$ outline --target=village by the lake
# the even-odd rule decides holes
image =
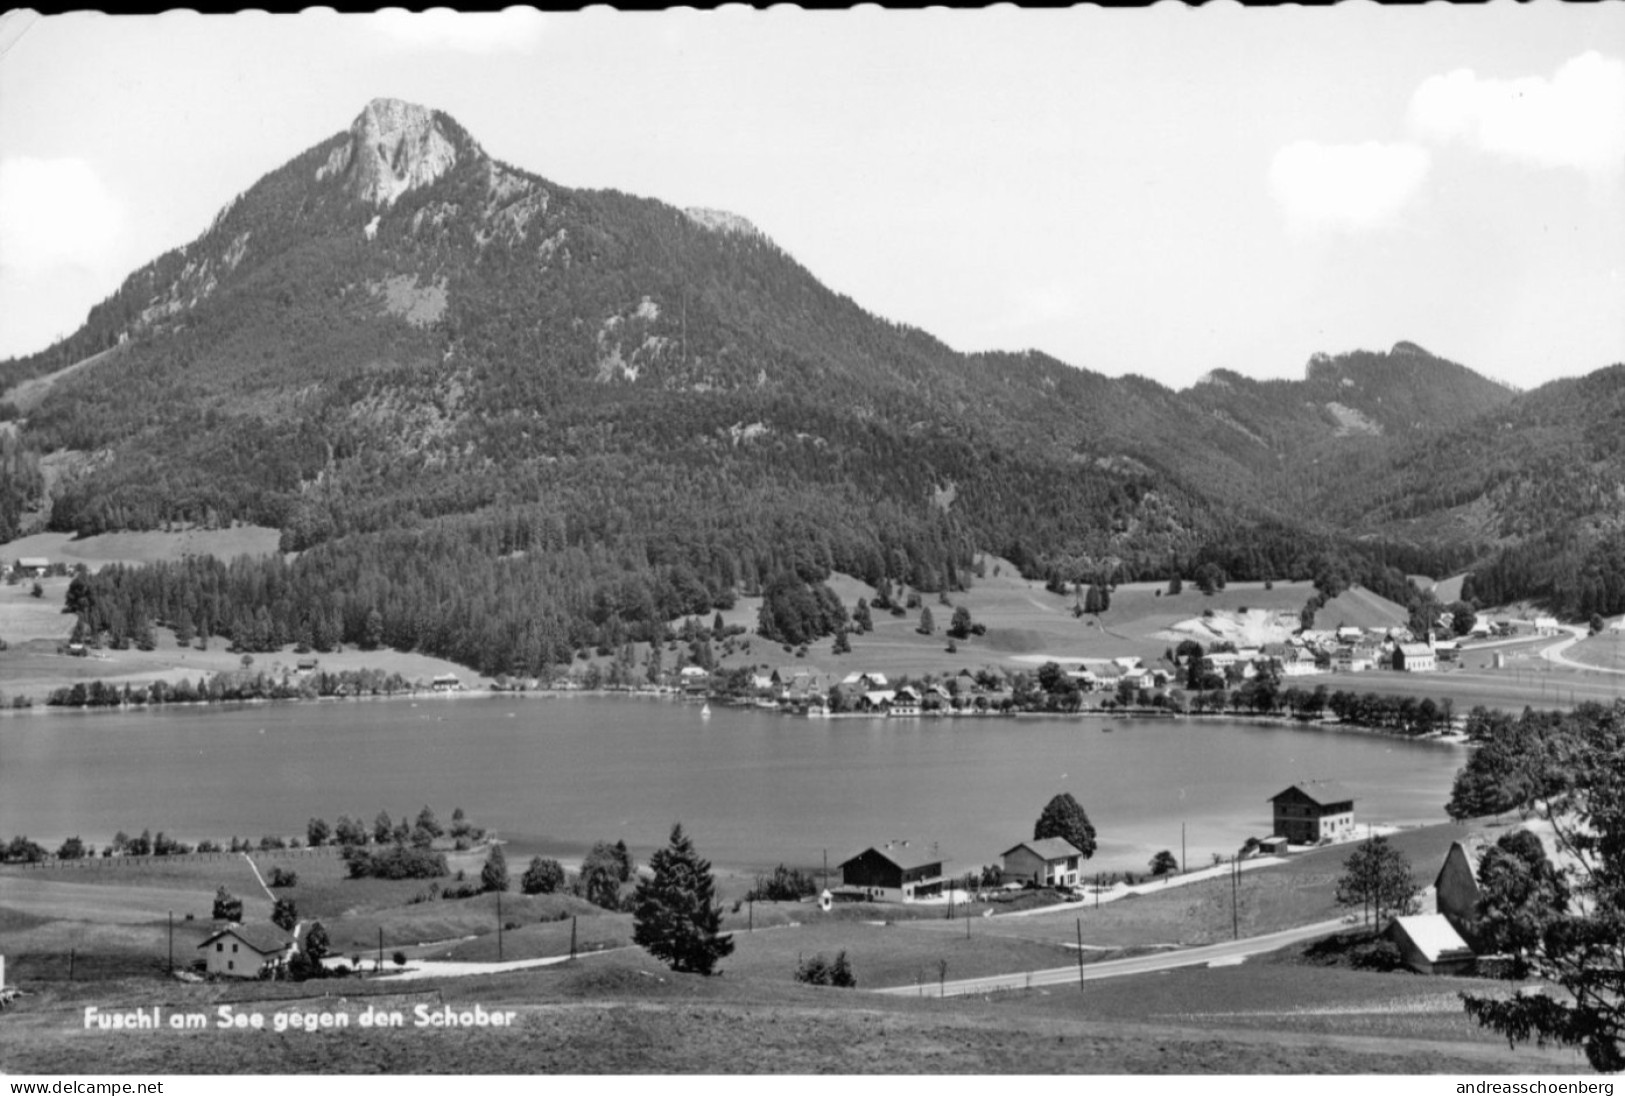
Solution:
[[[906,588],[891,596],[837,575],[859,621],[839,640],[792,650],[760,636],[760,597],[704,619],[674,620],[663,645],[591,659],[549,678],[487,678],[426,660],[408,677],[388,650],[210,651],[160,630],[152,649],[98,645],[57,608],[50,622],[64,634],[21,646],[71,682],[7,713],[5,906],[14,913],[5,973],[13,1006],[72,1001],[110,980],[181,980],[203,1001],[240,1001],[235,984],[265,985],[268,1025],[299,1015],[312,977],[341,978],[395,1003],[427,991],[487,1006],[596,987],[650,961],[635,941],[636,897],[662,836],[653,818],[638,832],[570,796],[570,787],[632,761],[616,736],[660,737],[698,770],[761,786],[730,813],[705,792],[670,802],[671,814],[715,850],[717,926],[738,991],[783,1003],[806,985],[847,986],[886,1001],[1004,1002],[1068,985],[1119,1016],[1136,981],[1163,972],[1222,980],[1224,994],[1279,993],[1277,1015],[1309,989],[1243,989],[1248,969],[1314,972],[1314,995],[1339,978],[1352,1017],[1376,988],[1411,999],[1448,1043],[1476,1027],[1438,987],[1501,985],[1514,958],[1480,923],[1480,862],[1516,833],[1558,849],[1551,826],[1513,813],[1476,819],[1457,770],[1508,721],[1507,707],[1604,705],[1620,678],[1566,657],[1612,649],[1621,621],[1593,630],[1540,615],[1439,607],[1431,629],[1414,632],[1404,610],[1355,587],[1308,614],[1290,607],[1314,591],[1305,583],[1128,584],[1113,590],[1046,590],[988,558],[983,579],[945,605]],[[448,771],[461,799],[448,824],[434,810],[345,814],[348,780],[260,803],[255,774],[280,753],[315,754],[327,734],[360,735],[351,769],[385,749],[415,771],[457,725],[468,766]],[[32,769],[79,787],[99,764],[189,752],[177,780],[222,785],[200,801],[206,824],[154,817],[146,793],[111,798],[95,815],[34,803]],[[7,563],[7,618],[67,594],[91,567],[29,556]],[[539,787],[542,818],[485,765],[529,768],[509,737],[516,730],[553,758],[601,744]],[[956,771],[976,772],[945,824],[936,804]],[[1152,787],[1204,780],[1209,798],[1171,804]],[[621,795],[660,800],[658,781],[620,780]],[[1361,849],[1384,861],[1359,882],[1347,866]],[[1172,739],[1192,767],[1155,772]],[[246,767],[224,772],[207,754],[211,740]],[[1578,1058],[1547,1051],[1540,1069],[1578,1067]],[[861,782],[842,775],[843,760],[875,770]],[[105,1009],[81,1027],[100,1033],[116,1022]],[[116,834],[91,828],[107,817],[129,820]],[[948,629],[920,627],[934,604]],[[279,812],[311,801],[308,823]],[[1099,753],[1141,741],[1142,754]],[[383,791],[397,803],[417,781]],[[833,807],[849,825],[819,823]]]

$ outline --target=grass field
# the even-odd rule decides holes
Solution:
[[[1074,961],[1074,915],[1083,917],[1086,944],[1131,946],[1155,935],[1196,941],[1227,934],[1229,902],[1201,883],[1091,909],[1071,905],[1053,917],[968,920],[927,919],[872,923],[881,907],[841,907],[825,921],[814,905],[765,903],[727,918],[736,946],[713,979],[673,974],[627,943],[630,915],[580,916],[579,949],[618,949],[526,972],[395,986],[372,978],[312,986],[283,983],[178,984],[161,977],[168,943],[166,918],[127,922],[105,916],[122,905],[134,916],[167,907],[174,895],[206,895],[239,858],[154,864],[150,874],[108,867],[76,872],[0,871],[0,887],[36,875],[81,892],[79,913],[105,920],[73,921],[0,902],[0,928],[14,981],[30,991],[0,1027],[0,1069],[33,1073],[92,1062],[99,1072],[307,1072],[483,1072],[853,1072],[1362,1073],[1578,1071],[1580,1060],[1565,1052],[1512,1051],[1464,1019],[1454,994],[1482,983],[1305,967],[1291,950],[1228,969],[1178,971],[974,999],[933,1000],[929,990],[945,960],[949,979],[1058,966]],[[385,948],[433,958],[495,959],[495,897],[402,906],[398,885],[340,881],[332,857],[255,857],[300,871],[300,883],[286,893],[327,918],[338,954],[374,954],[377,925],[388,923],[404,936],[468,930],[475,938],[422,949],[388,939]],[[520,1022],[512,1031],[361,1031],[243,1036],[213,1031],[126,1034],[83,1031],[83,1005],[208,1010],[222,1000],[270,1015],[280,1008],[358,1011],[367,999],[409,1012],[413,1002],[515,1008]],[[1243,877],[1244,931],[1323,913],[1346,847],[1315,851]],[[553,918],[577,909],[574,899],[504,896],[504,958],[567,954],[570,924]],[[920,997],[878,998],[863,992],[800,986],[793,975],[803,957],[845,951],[862,988],[919,984]],[[1460,827],[1437,826],[1394,836],[1425,882]],[[175,951],[184,963],[210,925],[176,922]],[[76,949],[76,982],[67,982],[68,947]]]
[[[761,953],[772,973],[758,978],[747,967],[770,932],[747,942],[752,958],[714,978],[673,974],[638,951],[615,952],[522,974],[462,980],[396,995],[385,981],[350,982],[339,998],[311,999],[308,985],[184,986],[133,977],[87,989],[56,983],[18,1005],[0,1029],[0,1069],[42,1073],[90,1063],[103,1073],[501,1072],[506,1073],[1089,1073],[1108,1074],[1405,1073],[1479,1074],[1584,1072],[1573,1053],[1507,1049],[1504,1043],[1445,1014],[1443,998],[1461,982],[1314,970],[1286,963],[1091,982],[1085,995],[1070,986],[978,999],[882,998],[856,991],[794,985],[782,977],[777,956]],[[146,1002],[202,1011],[223,1000],[263,1015],[323,1008],[355,1016],[367,1002],[411,1016],[412,1005],[507,1008],[519,1014],[513,1029],[228,1033],[216,1031],[103,1032],[83,1030],[83,1005]]]
[[[1565,652],[1571,660],[1602,668],[1625,671],[1625,631],[1610,630],[1583,639]]]
[[[242,670],[241,655],[230,652],[222,640],[212,642],[208,650],[177,646],[169,629],[156,628],[157,646],[150,653],[135,649],[95,651],[92,657],[74,657],[56,652],[72,631],[73,618],[61,612],[69,577],[42,579],[43,597],[31,597],[31,583],[0,585],[0,635],[10,648],[0,652],[0,682],[7,697],[27,696],[42,704],[50,690],[77,682],[148,683],[157,680],[195,679],[217,673]],[[479,677],[466,668],[446,660],[411,652],[346,650],[316,655],[322,668],[329,671],[376,669],[426,683],[438,674],[454,673],[470,688],[481,684]],[[254,655],[254,668],[276,675],[292,670],[300,657],[290,647],[279,653]]]
[[[1383,670],[1356,674],[1322,674],[1306,680],[1314,686],[1324,685],[1331,691],[1348,690],[1353,692],[1452,700],[1458,715],[1478,705],[1518,712],[1528,705],[1540,709],[1565,709],[1589,700],[1610,704],[1625,688],[1625,680],[1568,670],[1541,660],[1528,659],[1508,663],[1504,670],[1448,670],[1435,673],[1408,674]]]
[[[1028,669],[1050,658],[1058,661],[1136,655],[1152,665],[1185,635],[1206,642],[1223,637],[1247,639],[1244,621],[1226,622],[1226,614],[1239,618],[1246,610],[1257,632],[1264,618],[1279,614],[1295,628],[1297,614],[1314,591],[1309,583],[1277,582],[1267,591],[1262,583],[1233,583],[1210,597],[1188,585],[1179,596],[1166,595],[1166,582],[1123,584],[1112,594],[1110,610],[1097,616],[1073,617],[1073,599],[1048,592],[1041,582],[1024,580],[1008,562],[986,556],[986,576],[944,605],[934,594],[923,597],[921,606],[931,610],[936,628],[934,636],[918,635],[920,609],[907,610],[901,617],[877,610],[873,633],[850,636],[852,653],[834,656],[828,640],[813,645],[804,661],[828,673],[842,674],[859,669],[917,676],[993,667]],[[1332,601],[1322,613],[1348,623],[1375,627],[1405,621],[1404,609],[1359,589]],[[750,651],[725,660],[724,665],[782,665],[798,663],[792,652],[753,636]],[[988,633],[958,642],[956,653],[947,653],[944,631],[957,605],[964,605]],[[874,596],[874,589],[849,576],[835,575],[828,583],[846,606]],[[724,615],[724,621],[754,630],[760,599],[744,598]],[[1206,609],[1216,613],[1215,621],[1202,618]]]

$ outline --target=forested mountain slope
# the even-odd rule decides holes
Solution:
[[[494,160],[446,114],[378,99],[353,124],[270,173],[222,212],[204,236],[140,269],[70,337],[37,355],[0,364],[0,391],[102,353],[102,358],[55,381],[0,440],[10,475],[0,493],[0,539],[14,535],[44,488],[36,467],[47,454],[77,453],[76,470],[50,499],[50,526],[84,533],[236,519],[277,526],[298,561],[166,574],[130,611],[227,634],[252,628],[264,645],[301,635],[421,646],[489,669],[534,668],[584,647],[651,637],[673,616],[702,612],[787,570],[814,581],[833,569],[933,590],[963,585],[977,549],[999,551],[1031,574],[1070,580],[1167,574],[1213,558],[1239,576],[1308,575],[1335,555],[1366,571],[1444,570],[1470,557],[1471,542],[1438,554],[1426,540],[1363,547],[1303,516],[1343,492],[1340,461],[1378,470],[1393,447],[1439,437],[1507,404],[1514,394],[1410,345],[1312,362],[1303,382],[1256,382],[1228,373],[1181,393],[1139,377],[1105,378],[1036,353],[960,355],[926,333],[884,321],[827,288],[744,219],[605,191],[572,190]]]

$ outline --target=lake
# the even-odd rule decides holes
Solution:
[[[1082,803],[1100,835],[1092,868],[1142,871],[1159,848],[1179,853],[1183,822],[1191,866],[1271,831],[1269,797],[1298,779],[1338,779],[1356,794],[1356,822],[1440,823],[1454,774],[1466,758],[1462,746],[1271,724],[1106,718],[802,719],[767,711],[721,708],[704,718],[696,707],[670,701],[554,696],[304,703],[38,715],[0,720],[0,841],[20,832],[51,847],[75,833],[99,847],[117,831],[162,830],[183,840],[301,834],[309,817],[412,815],[429,803],[444,823],[456,806],[520,844],[565,853],[618,837],[646,856],[679,820],[714,863],[741,866],[818,865],[827,848],[831,863],[888,838],[933,844],[957,871],[997,862],[1000,852],[1031,835],[1033,822],[1051,795],[1068,790]]]

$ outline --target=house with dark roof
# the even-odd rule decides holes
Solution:
[[[294,936],[274,925],[252,925],[228,924],[212,934],[197,947],[205,952],[206,973],[227,977],[258,978],[264,969],[277,967],[288,961],[295,946]]]
[[[1064,838],[1055,837],[1025,841],[1001,853],[1001,879],[1006,882],[1023,882],[1030,881],[1039,886],[1072,887],[1078,885],[1082,856],[1082,852]]]
[[[1354,796],[1345,787],[1333,781],[1299,781],[1270,799],[1274,809],[1273,833],[1286,837],[1292,844],[1305,845],[1346,838],[1354,834],[1353,806]]]
[[[943,860],[933,846],[920,846],[901,841],[871,847],[841,863],[842,885],[836,893],[840,897],[880,901],[908,902],[942,893],[944,884]]]
[[[1481,895],[1475,858],[1461,841],[1452,843],[1435,881],[1436,911],[1447,919],[1455,930],[1465,938],[1471,938],[1477,918],[1477,905]]]

